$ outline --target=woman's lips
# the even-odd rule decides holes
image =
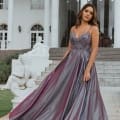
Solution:
[[[87,19],[89,19],[89,17],[87,16],[84,17]]]

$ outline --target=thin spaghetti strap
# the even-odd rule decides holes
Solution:
[[[91,31],[92,25],[90,25],[88,29],[88,31]]]
[[[92,25],[90,25],[87,31],[87,32],[91,33],[91,31]]]

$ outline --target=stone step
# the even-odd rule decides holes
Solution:
[[[120,97],[120,87],[100,87],[101,91],[101,92],[105,106],[109,117],[109,120],[120,120],[120,101],[119,103]]]
[[[116,79],[120,79],[120,73],[106,73],[108,72],[105,73],[97,72],[98,77],[100,78],[113,79],[111,78]],[[41,75],[48,74],[52,71],[50,70],[49,70],[42,72]],[[53,70],[54,70],[54,69],[53,68]]]
[[[97,67],[97,73],[100,74],[105,73],[108,74],[106,73],[111,74],[120,74],[120,70],[116,69],[98,69]]]
[[[107,73],[97,73],[97,74],[99,78],[108,79],[120,79],[120,73],[109,73],[105,72]],[[50,69],[50,71],[48,70],[46,71],[41,73],[41,76],[49,74],[51,71]]]
[[[99,76],[99,73],[98,75],[98,79],[100,86],[115,86],[113,87],[117,86],[116,87],[118,86],[119,88],[120,84],[120,77],[114,76],[115,77],[111,76]],[[45,80],[43,79],[51,72],[44,72],[41,76],[39,80],[37,80],[39,84],[39,81]]]
[[[96,65],[97,72],[104,73],[102,72],[113,73],[111,72],[120,73],[120,69],[119,66],[114,67],[110,66],[106,67],[98,66]],[[45,68],[45,72],[46,71],[50,69],[54,68],[58,65],[50,65],[49,68]],[[109,72],[107,72],[107,71],[108,71]]]
[[[98,65],[106,65],[104,66],[110,65],[115,66],[120,65],[120,61],[96,61],[95,63]]]
[[[120,78],[118,79],[109,79],[111,78],[107,79],[103,78],[98,78],[100,86],[109,86],[113,87],[111,86],[115,87],[119,87],[120,85]]]
[[[118,61],[114,62],[116,61],[96,61],[96,65],[98,77],[99,82],[101,86],[120,86],[120,68],[119,66],[120,62]],[[41,73],[41,76],[40,81],[42,81],[53,69],[54,71],[54,68],[61,62],[56,60],[51,63],[53,64],[50,64],[50,66],[46,68],[44,72]],[[38,82],[39,84],[39,81]]]
[[[102,60],[107,61],[119,61],[120,59],[120,48],[99,48],[99,51],[97,56],[97,60],[101,60],[100,61]],[[49,52],[50,54],[50,59],[53,60],[61,60],[61,59],[63,56],[67,48],[63,48],[65,47],[61,48],[51,48]]]
[[[116,70],[120,71],[120,67],[118,66],[106,66],[108,67],[102,66],[98,66],[96,65],[97,70],[105,70],[103,71],[108,70]]]
[[[120,63],[115,63],[117,64],[113,63],[109,63],[107,60],[106,63],[102,64],[103,63],[98,63],[98,60],[96,64],[95,62],[96,66],[108,67],[109,66],[115,67],[113,66],[117,67],[116,66],[120,66]],[[119,67],[119,68],[120,68],[120,67]]]
[[[110,74],[115,73],[119,74],[120,73],[120,69],[119,64],[112,63],[106,62],[103,64],[103,61],[102,63],[100,62],[101,63],[97,62],[96,65],[97,73],[109,73]],[[58,65],[60,61],[53,61],[53,62],[50,66],[45,69],[46,72],[51,71]],[[119,63],[120,63],[120,62],[119,61]]]
[[[105,76],[106,73],[108,77],[109,76],[118,76],[116,75],[120,76],[120,70],[114,69],[115,70],[109,69],[104,70],[102,69],[97,69],[97,75],[98,73],[101,77],[101,75]],[[52,71],[54,70],[56,66],[52,66],[54,67],[46,68],[45,71],[42,73]]]
[[[100,66],[104,67],[105,65],[105,67],[110,66],[114,66],[112,67],[116,66],[114,67],[119,66],[120,66],[120,61],[98,61],[96,60],[95,64],[97,65],[95,66]],[[52,63],[52,65],[56,65],[60,63],[60,60],[53,60]],[[119,68],[120,70],[120,67]]]
[[[118,56],[114,57],[116,56],[111,56],[113,57],[109,58],[106,56],[104,57],[97,57],[96,59],[99,61],[119,61],[120,59],[120,55],[118,59]],[[53,60],[61,60],[62,58],[62,56],[50,56],[50,58],[48,59]]]
[[[99,78],[108,78],[106,79],[111,78],[119,78],[120,80],[120,73],[109,73],[105,72],[107,73],[97,73]]]
[[[110,86],[119,87],[120,85],[120,78],[116,79],[118,78],[114,79],[116,78],[107,78],[109,79],[104,78],[100,78],[98,77],[99,82],[100,86]],[[41,77],[39,80],[36,80],[37,84],[41,84],[39,83],[45,79],[45,77],[50,73],[47,73],[42,76]]]

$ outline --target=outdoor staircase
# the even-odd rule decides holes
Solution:
[[[99,52],[97,56],[97,60],[102,61],[120,61],[120,48],[99,48]],[[50,59],[53,60],[60,60],[63,56],[67,48],[63,47],[64,48],[51,48],[50,51]]]
[[[107,86],[111,87],[109,86],[114,87],[120,87],[120,62],[118,61],[96,61],[95,65],[96,63],[96,65],[98,76],[98,78],[100,86]],[[54,68],[58,65],[60,61],[56,60],[55,60],[51,63],[53,64],[48,65],[50,66],[46,68],[44,72],[41,73],[41,77],[40,81],[42,81]],[[39,84],[39,81],[38,82]]]
[[[96,64],[95,62],[96,66],[98,75],[98,78],[100,86],[101,92],[105,105],[109,118],[109,120],[120,120],[120,86],[120,49],[106,48],[100,48],[99,53],[97,57]],[[39,81],[35,81],[39,84],[46,76],[47,75],[58,65],[66,49],[67,48],[53,48],[51,49],[50,50],[50,59],[53,60],[52,64],[48,65],[50,66],[46,68],[44,72],[41,73],[41,79]]]

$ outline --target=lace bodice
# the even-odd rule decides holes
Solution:
[[[80,36],[76,37],[76,36],[75,32],[71,31],[70,34],[70,41],[72,45],[72,48],[75,49],[84,49],[85,51],[85,49],[90,51],[90,50],[92,46],[92,42],[96,43],[94,42],[99,39],[99,34],[98,29],[95,28],[97,27],[93,28],[90,32],[90,30],[81,34]]]
[[[72,45],[73,50],[74,49],[76,48],[79,49],[77,48],[82,49],[89,49],[91,46],[91,36],[90,32],[83,33],[83,34],[78,37],[76,37],[74,32],[71,32],[70,35],[70,41]]]

